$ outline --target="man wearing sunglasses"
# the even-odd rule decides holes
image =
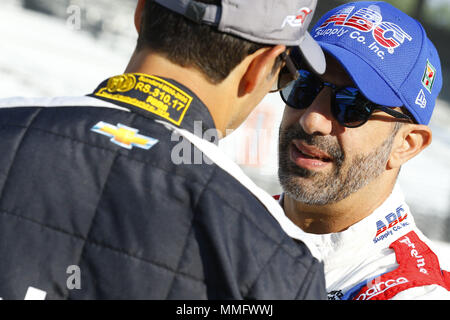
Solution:
[[[396,180],[402,165],[418,154],[431,143],[432,135],[428,125],[437,97],[442,86],[442,75],[438,53],[419,23],[391,5],[381,2],[356,2],[343,5],[325,14],[310,32],[326,53],[327,70],[324,75],[318,76],[305,64],[299,66],[297,81],[285,85],[280,94],[287,105],[280,128],[279,153],[279,179],[284,191],[279,200],[287,216],[310,235],[324,258],[328,299],[450,299],[450,277],[447,262],[438,259],[432,244],[415,225],[413,217]]]

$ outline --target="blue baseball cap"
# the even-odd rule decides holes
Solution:
[[[442,88],[442,77],[441,64],[436,48],[428,38],[424,29],[419,22],[386,2],[368,1],[359,1],[342,5],[326,13],[313,28],[311,32],[312,37],[317,41],[324,51],[336,58],[350,76],[356,85],[369,100],[377,104],[390,107],[405,107],[414,117],[417,123],[428,125],[434,108],[437,97]]]

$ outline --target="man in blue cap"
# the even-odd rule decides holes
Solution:
[[[441,299],[450,298],[450,273],[440,270],[448,268],[432,249],[433,245],[416,227],[410,210],[396,181],[402,165],[418,154],[431,143],[432,134],[428,124],[442,85],[442,73],[438,53],[419,22],[387,3],[362,1],[346,4],[332,10],[323,16],[310,32],[327,55],[327,72],[319,77],[306,65],[299,70],[300,77],[280,93],[287,104],[280,129],[279,154],[279,178],[284,191],[280,202],[289,218],[310,235],[324,258],[328,299]]]

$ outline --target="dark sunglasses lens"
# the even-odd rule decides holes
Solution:
[[[295,81],[298,77],[298,71],[296,70],[300,69],[297,67],[300,60],[293,60],[293,58],[289,55],[285,54],[284,57],[284,65],[282,69],[280,71],[277,83],[277,91],[281,90],[286,87],[293,81]]]
[[[332,106],[332,111],[334,116],[338,121],[338,122],[344,126],[352,128],[360,126],[366,122],[369,118],[372,112],[371,108],[363,101],[366,100],[361,98],[359,90],[355,88],[345,88],[336,92]]]
[[[286,66],[284,66],[281,70],[279,74],[278,83],[278,88],[276,89],[280,90],[286,88],[294,79],[292,74]]]
[[[308,71],[304,70],[299,70],[299,76],[297,80],[291,83],[281,91],[281,96],[284,102],[289,106],[293,108],[299,109],[303,109],[309,107],[317,95],[319,90],[319,85],[312,74]]]

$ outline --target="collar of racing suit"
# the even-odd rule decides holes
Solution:
[[[324,261],[327,291],[330,299],[345,299],[345,294],[359,284],[397,269],[398,265],[394,251],[389,246],[398,239],[413,231],[424,241],[431,246],[430,242],[415,225],[414,219],[406,202],[400,186],[396,184],[391,194],[373,213],[344,231],[330,234],[310,234],[312,241],[318,249]],[[278,201],[283,205],[283,194]]]
[[[188,88],[172,79],[165,78],[152,75],[137,73],[130,73],[112,77],[103,81],[89,97],[94,97],[125,108],[131,111],[151,119],[165,121],[177,127],[188,131],[217,145],[218,145],[218,136],[213,119],[206,105]]]
[[[405,201],[400,186],[396,183],[389,197],[371,214],[342,232],[325,234],[311,234],[312,239],[321,252],[325,262],[334,267],[332,268],[348,265],[348,259],[360,254],[369,247],[372,248],[387,248],[390,242],[389,239],[393,240],[409,232],[415,227],[415,223],[408,206]],[[280,204],[283,204],[284,193],[280,198]]]

